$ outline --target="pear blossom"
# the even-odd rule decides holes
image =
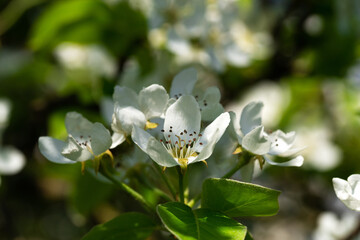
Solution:
[[[65,123],[68,134],[66,141],[59,140],[48,136],[43,136],[39,138],[39,148],[42,155],[52,162],[63,164],[71,164],[77,162],[83,162],[87,160],[92,160],[106,152],[110,147],[112,143],[110,132],[100,123],[92,123],[77,112],[69,112],[66,116]]]
[[[205,129],[202,133],[200,132],[201,118],[200,109],[196,99],[192,96],[182,96],[166,110],[164,125],[164,129],[161,130],[163,137],[158,139],[142,129],[134,125],[132,136],[133,141],[158,164],[164,167],[171,167],[179,165],[185,170],[187,165],[193,163],[206,160],[211,155],[216,144],[223,134],[227,127],[230,121],[230,117],[228,113],[224,113],[219,116],[209,125]]]
[[[201,119],[204,121],[211,121],[215,119],[220,113],[224,112],[224,109],[220,103],[219,103],[221,96],[219,89],[214,86],[206,89],[203,94],[199,94],[194,96],[200,108],[201,114]],[[176,75],[173,80],[170,90],[170,97],[175,99],[179,99],[183,95],[193,95],[195,85],[197,80],[197,72],[195,68],[187,68]]]
[[[112,119],[112,128],[114,132],[112,139],[113,143],[111,147],[112,149],[125,141],[126,137],[130,135],[134,125],[143,129],[149,129],[157,127],[157,123],[151,122],[151,119],[161,117],[163,114],[167,106],[169,97],[164,87],[157,84],[153,84],[141,90],[138,95],[130,88],[117,86],[115,87],[115,91],[113,95],[114,105],[114,111]]]
[[[263,159],[271,165],[284,166],[296,166],[298,167],[302,165],[304,160],[301,155],[297,156],[290,161],[278,163],[272,160],[273,156],[283,157],[287,158],[295,155],[304,148],[295,148],[294,145],[296,135],[295,132],[284,133],[283,131],[277,130],[269,134],[264,131],[264,126],[262,125],[261,112],[263,106],[263,102],[250,102],[243,110],[240,119],[240,129],[235,120],[235,113],[229,112],[233,122],[232,128],[236,138],[241,147],[237,149],[237,152],[244,150],[249,152],[254,155],[257,159]]]
[[[21,171],[25,164],[25,158],[24,154],[13,146],[2,146],[1,144],[2,132],[7,125],[9,120],[11,108],[11,104],[9,100],[5,99],[0,99],[0,175],[14,175]],[[0,181],[1,184],[1,178]]]
[[[349,208],[356,211],[360,211],[360,174],[353,174],[348,177],[347,181],[339,178],[334,178],[332,179],[335,192],[337,197]]]
[[[317,223],[317,227],[312,235],[312,239],[317,240],[338,240],[345,239],[354,231],[355,231],[359,221],[357,215],[353,212],[346,212],[339,217],[335,213],[331,212],[323,212],[318,216]]]

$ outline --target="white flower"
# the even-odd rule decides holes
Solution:
[[[134,126],[144,129],[154,128],[158,125],[149,121],[153,118],[156,118],[162,116],[167,105],[169,97],[165,89],[161,86],[157,84],[153,84],[140,91],[138,96],[131,88],[116,86],[113,97],[114,103],[114,110],[112,126],[114,133],[112,137],[113,143],[111,148],[113,148],[125,141],[126,137],[130,135]]]
[[[6,99],[0,99],[0,132],[1,134],[1,130],[5,128],[7,126],[9,118],[11,107],[11,103]]]
[[[194,96],[200,108],[201,114],[201,119],[204,121],[211,121],[215,119],[220,113],[224,112],[224,109],[220,103],[219,103],[221,96],[219,89],[216,87],[210,87],[202,94],[196,95]],[[187,68],[176,75],[173,80],[170,90],[170,97],[177,99],[184,95],[192,95],[197,78],[197,72],[195,68]]]
[[[312,239],[317,240],[339,240],[344,239],[350,235],[356,228],[358,224],[358,218],[356,214],[346,213],[339,218],[332,212],[324,212],[319,215],[317,222],[317,227],[312,236]]]
[[[250,102],[243,110],[240,119],[240,129],[235,121],[235,113],[231,112],[230,115],[233,122],[233,130],[236,134],[236,137],[241,148],[257,156],[263,157],[265,161],[272,165],[283,166],[296,166],[298,167],[302,165],[304,160],[302,156],[300,155],[289,161],[280,163],[272,161],[272,156],[286,157],[290,157],[297,154],[303,148],[295,148],[293,147],[295,139],[295,132],[284,133],[280,129],[268,135],[264,130],[264,126],[262,126],[261,111],[263,107],[263,102]]]
[[[110,132],[100,123],[92,123],[85,118],[80,114],[75,112],[71,112],[66,115],[65,123],[68,134],[68,138],[65,142],[51,137],[39,137],[39,148],[41,153],[49,160],[56,163],[66,164],[91,160],[107,151],[110,147],[112,142]]]
[[[21,152],[17,149],[11,146],[7,146],[3,147],[0,146],[0,175],[12,175],[16,174],[24,167],[25,163],[25,157],[22,152]]]
[[[350,176],[349,176],[346,182],[345,180],[338,178],[333,178],[333,183],[335,192],[338,198],[349,208],[356,211],[360,211],[360,174],[354,174]]]
[[[85,70],[97,76],[113,77],[116,73],[116,64],[114,59],[106,50],[106,49],[99,45],[83,45],[69,42],[65,42],[57,46],[55,50],[55,55],[61,65],[70,70]]]
[[[226,129],[230,121],[229,113],[224,113],[219,116],[209,125],[205,129],[202,134],[200,133],[201,117],[199,106],[194,97],[189,95],[181,97],[167,109],[165,117],[163,133],[163,139],[158,139],[135,125],[132,134],[133,141],[157,163],[162,166],[167,167],[171,167],[179,165],[184,169],[187,165],[192,163],[206,160],[211,155],[216,144]]]

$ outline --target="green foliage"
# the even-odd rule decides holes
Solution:
[[[220,239],[233,240],[241,240],[245,238],[247,228],[241,224],[219,212],[209,209],[199,209],[193,210],[186,205],[178,202],[170,202],[164,204],[158,205],[157,210],[158,214],[168,230],[181,240],[216,240]]]
[[[231,217],[252,216],[269,216],[274,215],[278,212],[279,206],[278,201],[279,191],[274,190],[257,185],[228,179],[218,179],[212,178],[207,180],[203,183],[202,202],[202,208],[210,208],[214,210],[220,211]]]
[[[71,198],[73,204],[76,209],[81,213],[86,215],[90,213],[93,209],[110,197],[113,192],[114,188],[112,184],[108,184],[100,181],[93,176],[90,172],[86,172],[83,176],[80,176],[77,180],[76,186],[74,188]],[[80,168],[77,170],[80,171]]]
[[[57,45],[62,42],[75,42],[85,44],[90,44],[99,43],[104,44],[114,55],[126,55],[132,52],[131,47],[134,44],[138,44],[146,38],[146,21],[143,15],[133,9],[126,3],[122,2],[110,7],[102,1],[96,0],[74,0],[70,1],[59,1],[51,5],[49,9],[39,18],[33,28],[30,40],[30,46],[36,50],[51,50]]]
[[[139,213],[125,213],[115,218],[108,222],[96,226],[88,233],[81,240],[100,240],[98,239],[107,240],[116,240],[121,239],[134,240],[138,240],[147,239],[155,229],[155,225],[151,219],[147,216],[143,214]]]

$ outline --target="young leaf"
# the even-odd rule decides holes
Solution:
[[[98,225],[91,229],[81,240],[96,240],[100,239],[105,240],[116,240],[120,239],[135,240],[143,240],[148,238],[155,229],[155,225],[151,219],[147,216],[143,214],[139,213],[125,213],[115,218],[110,221],[103,224]]]
[[[278,201],[279,191],[267,188],[257,185],[233,180],[210,178],[203,183],[202,200],[201,206],[204,208],[208,208],[222,212],[231,217],[250,216],[269,216],[274,215],[278,212],[279,206]]]
[[[208,209],[199,209],[193,210],[187,205],[177,202],[170,202],[158,205],[157,210],[159,216],[167,229],[176,236],[179,240],[216,240],[220,239],[235,240],[243,240],[246,235],[247,228],[241,224],[219,212]]]

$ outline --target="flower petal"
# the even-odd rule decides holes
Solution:
[[[187,68],[176,75],[173,80],[172,83],[170,90],[170,97],[173,98],[179,97],[182,95],[187,95],[192,93],[195,84],[197,80],[197,70],[194,68]]]
[[[61,153],[63,149],[66,145],[67,144],[63,141],[49,137],[40,137],[39,140],[39,149],[43,156],[47,158],[50,161],[55,163],[66,164],[71,164],[76,162],[63,156]]]
[[[125,87],[116,86],[114,90],[113,99],[115,104],[120,107],[127,107],[131,106],[137,109],[140,109],[140,106],[138,101],[138,97],[136,93],[131,88]]]
[[[126,140],[126,138],[125,134],[118,132],[114,132],[111,138],[112,138],[112,144],[110,148],[111,149],[115,148],[116,147],[122,143]]]
[[[24,166],[25,164],[25,157],[22,152],[21,152],[17,149],[11,146],[7,146],[0,148],[0,174],[9,175],[17,174]]]
[[[188,95],[180,97],[178,101],[177,101],[168,108],[165,115],[164,128],[165,131],[164,134],[167,138],[170,134],[171,141],[175,142],[179,139],[174,135],[180,136],[184,141],[188,142],[194,138],[193,134],[199,134],[200,126],[201,116],[198,104],[193,96]]]
[[[206,159],[211,156],[212,153],[216,143],[217,143],[225,131],[228,126],[230,122],[230,117],[229,113],[224,113],[217,117],[209,126],[208,125],[204,131],[202,137],[197,141],[203,143],[203,145],[199,145],[195,146],[197,151],[198,149],[200,153],[198,156],[194,161],[195,162],[201,161]]]
[[[272,161],[267,155],[263,156],[266,161],[267,162],[271,165],[273,165],[285,167],[291,167],[291,166],[295,167],[299,167],[303,165],[304,160],[303,156],[300,155],[288,161],[284,162],[278,162]]]
[[[338,198],[343,201],[343,200],[347,200],[350,196],[350,194],[352,191],[350,184],[345,180],[338,178],[334,178],[332,179],[335,192]]]
[[[141,128],[145,128],[146,120],[145,115],[138,109],[131,106],[125,107],[118,107],[116,103],[115,106],[112,127],[113,131],[119,133],[119,134],[123,133],[127,136],[130,135],[133,127],[133,125],[135,125]]]
[[[97,122],[93,124],[91,129],[89,133],[88,133],[90,137],[91,141],[90,145],[92,150],[95,155],[99,155],[103,153],[109,149],[112,144],[112,141],[110,133],[101,123]]]
[[[65,123],[66,128],[68,133],[74,137],[76,139],[80,138],[80,136],[87,136],[89,132],[92,127],[92,123],[80,114],[76,112],[70,112],[66,114]]]
[[[272,143],[270,149],[269,154],[272,155],[278,155],[285,154],[293,145],[296,135],[294,131],[293,132],[285,133],[280,130],[278,130],[274,132],[270,134],[269,133],[269,138]]]
[[[101,115],[105,120],[107,125],[110,125],[112,121],[112,117],[114,112],[114,103],[112,99],[113,98],[107,97],[103,97],[101,100],[100,105],[100,109]]]
[[[271,141],[268,140],[266,135],[264,132],[264,127],[262,126],[258,126],[243,137],[242,142],[242,147],[246,149],[248,151],[255,154],[262,155],[267,153],[270,149]]]
[[[224,110],[223,106],[219,103],[214,103],[216,104],[209,105],[201,109],[201,119],[204,121],[211,121],[213,120],[222,113],[224,112]]]
[[[170,155],[162,144],[152,136],[150,134],[136,126],[134,126],[132,133],[132,138],[135,144],[139,146],[139,148],[149,155],[152,160],[153,160],[161,166],[170,167],[178,165],[174,158]]]
[[[347,179],[350,185],[353,190],[354,191],[352,191],[355,198],[359,199],[360,202],[360,174],[354,174],[350,176],[349,175],[348,179]]]
[[[260,126],[262,122],[261,117],[261,111],[263,107],[263,103],[261,102],[251,102],[245,106],[242,112],[240,119],[240,127],[243,134],[246,135],[256,127]]]
[[[229,113],[230,115],[230,121],[228,130],[230,137],[232,137],[235,141],[236,139],[241,146],[242,140],[242,138],[240,128],[238,122],[236,120],[236,114],[234,112],[230,111]]]
[[[139,99],[140,109],[142,110],[146,117],[146,119],[150,119],[156,117],[160,117],[163,113],[167,105],[167,104],[169,97],[164,87],[157,84],[153,84],[148,87],[140,91],[139,95]]]

